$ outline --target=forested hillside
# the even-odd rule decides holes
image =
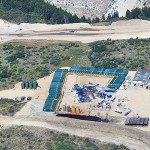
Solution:
[[[60,8],[56,8],[55,6],[51,5],[48,3],[44,2],[44,0],[0,0],[0,17],[3,19],[14,22],[20,23],[24,22],[33,23],[40,23],[57,24],[72,23],[85,22],[89,22],[90,24],[91,20],[89,19],[87,19],[83,16],[82,18],[78,18],[76,15],[72,15],[69,13],[65,11]],[[93,20],[94,22],[97,20]]]
[[[108,21],[125,20],[123,19],[139,19],[150,20],[150,8],[149,7],[145,7],[143,8],[137,8],[130,10],[132,11],[128,10],[127,9],[126,13],[125,17],[120,17],[119,19],[119,12],[117,11],[113,14],[112,15],[110,14],[109,13],[106,19]]]

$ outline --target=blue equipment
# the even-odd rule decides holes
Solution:
[[[110,92],[115,93],[116,91],[117,90],[110,89],[106,89],[105,92]]]

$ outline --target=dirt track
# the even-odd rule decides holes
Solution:
[[[150,149],[150,145],[149,140],[150,142],[150,136],[149,132],[146,132],[131,128],[119,126],[119,125],[104,123],[92,122],[77,120],[65,118],[58,118],[54,116],[48,117],[38,117],[20,116],[12,118],[8,117],[2,117],[1,115],[0,120],[0,125],[8,126],[17,125],[33,126],[38,127],[42,127],[62,132],[68,133],[72,135],[75,135],[83,137],[87,137],[99,140],[105,142],[119,144],[123,144],[130,148],[131,149],[142,150],[148,150]]]
[[[143,38],[149,38],[150,36],[150,21],[134,19],[135,20],[124,21],[120,21],[112,23],[112,25],[106,26],[97,26],[95,25],[93,26],[89,24],[85,23],[68,24],[60,25],[56,25],[36,24],[29,24],[25,23],[18,25],[14,24],[10,24],[2,22],[0,22],[0,43],[3,43],[7,41],[16,40],[23,40],[28,39],[28,40],[32,39],[39,40],[45,39],[46,40],[52,40],[73,41],[77,41],[81,42],[86,43],[92,42],[100,40],[106,40],[109,38],[116,40],[114,39],[121,39],[138,38],[136,37]]]

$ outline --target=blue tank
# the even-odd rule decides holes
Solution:
[[[105,92],[110,92],[115,93],[116,91],[117,90],[110,89],[106,89]]]

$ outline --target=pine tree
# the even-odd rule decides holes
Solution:
[[[112,19],[112,18],[111,14],[108,14],[107,18],[108,20],[111,19]]]
[[[105,19],[105,15],[103,13],[102,18],[103,22]]]
[[[119,18],[119,14],[117,10],[114,15],[116,17],[114,18]]]
[[[97,16],[95,19],[95,23],[101,22],[100,21],[100,20]]]
[[[131,17],[131,13],[128,9],[126,12],[126,16],[129,20]]]
[[[81,22],[80,21],[78,17],[76,16],[78,15],[74,15],[72,19],[72,22],[77,23]]]
[[[85,16],[82,16],[81,18],[81,22],[86,22],[86,20]]]

